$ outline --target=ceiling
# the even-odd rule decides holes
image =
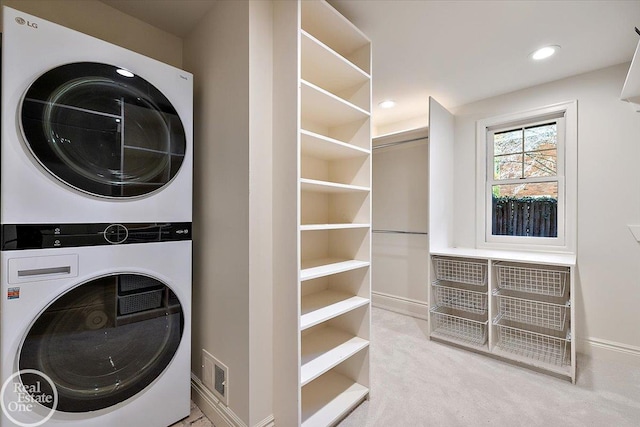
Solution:
[[[328,0],[331,4],[369,36],[373,44],[373,125],[379,127],[392,123],[427,115],[428,97],[432,96],[448,109],[478,100],[616,64],[631,61],[638,39],[633,26],[640,26],[640,1],[579,1],[488,1]],[[214,4],[216,0],[102,0],[107,4],[182,38]],[[528,56],[535,49],[549,44],[560,45],[561,49],[554,57],[534,63]],[[381,109],[377,104],[384,99],[392,99],[398,103],[394,109]]]

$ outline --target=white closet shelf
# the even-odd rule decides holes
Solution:
[[[301,300],[301,307],[300,330],[304,330],[331,319],[368,304],[369,299],[342,292],[329,290],[319,292],[303,296]]]
[[[300,187],[302,191],[329,193],[341,193],[364,192],[369,192],[371,188],[367,187],[359,186],[316,180],[305,178],[300,178]]]
[[[308,155],[320,159],[326,160],[345,159],[364,156],[368,156],[372,151],[316,133],[307,130],[301,129],[301,148],[302,154]]]
[[[356,27],[326,2],[303,1],[301,11],[301,23],[302,29],[322,41],[343,56],[348,57],[353,53],[367,46],[372,42]],[[365,58],[364,62],[369,63],[369,58]],[[366,69],[364,71],[368,72],[370,70]]]
[[[636,50],[632,62],[625,81],[621,95],[621,99],[637,104],[640,103],[640,41],[636,48]]]
[[[326,276],[366,267],[367,267],[371,264],[367,261],[342,259],[334,258],[326,258],[322,259],[317,259],[302,262],[302,269],[300,275],[300,280],[304,281]]]
[[[369,341],[332,327],[326,327],[303,337],[301,345],[301,385],[304,386],[350,357],[354,355],[369,345]]]
[[[366,83],[370,81],[370,76],[338,53],[305,31],[301,29],[301,56],[302,78],[318,85],[329,91],[336,93],[349,88]]]
[[[369,228],[371,224],[363,223],[342,223],[338,224],[309,224],[301,225],[300,230],[303,231],[312,231],[331,230],[346,229],[365,228]]]
[[[301,112],[302,116],[314,122],[321,123],[328,127],[338,127],[350,123],[365,120],[370,117],[369,113],[361,108],[315,85],[304,80],[300,80],[301,92]]]
[[[341,375],[334,372],[328,372],[303,388],[302,393],[302,426],[309,427],[326,426],[333,425],[348,413],[357,405],[366,398],[369,389]]]

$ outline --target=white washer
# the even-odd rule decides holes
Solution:
[[[95,38],[7,7],[3,7],[2,62],[2,124],[0,222],[6,224],[133,222],[165,221],[170,222],[190,222],[192,218],[192,163],[193,77],[189,73]]]
[[[17,425],[36,426],[51,412],[45,426],[86,427],[138,426],[165,427],[189,415],[190,397],[191,241],[168,242],[50,249],[5,251],[1,253],[2,270],[1,329],[2,383],[13,375],[2,395],[3,412],[0,426],[5,427]],[[58,395],[57,408],[53,413],[46,400],[35,396],[51,395],[44,377],[13,374],[26,368],[43,372],[55,383]],[[15,402],[28,402],[31,395],[37,402],[28,410]]]

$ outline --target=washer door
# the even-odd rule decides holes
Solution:
[[[110,407],[137,394],[161,375],[173,358],[181,341],[184,323],[183,311],[177,297],[165,284],[151,277],[134,274],[119,274],[102,277],[83,284],[62,295],[40,314],[28,332],[19,353],[19,370],[35,369],[49,376],[56,386],[58,394],[57,411],[75,413],[88,412]],[[37,389],[39,377],[27,374],[20,377],[26,389]]]
[[[177,173],[183,161],[186,148],[186,138],[184,128],[175,109],[161,92],[144,79],[118,67],[101,63],[84,62],[63,65],[41,75],[29,88],[24,96],[20,112],[20,122],[24,138],[30,150],[40,164],[55,177],[72,187],[97,196],[123,198],[139,196],[153,192],[170,182]]]

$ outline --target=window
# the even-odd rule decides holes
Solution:
[[[478,150],[478,246],[523,249],[573,251],[575,205],[575,103],[568,103],[528,112],[479,121],[477,130]]]

